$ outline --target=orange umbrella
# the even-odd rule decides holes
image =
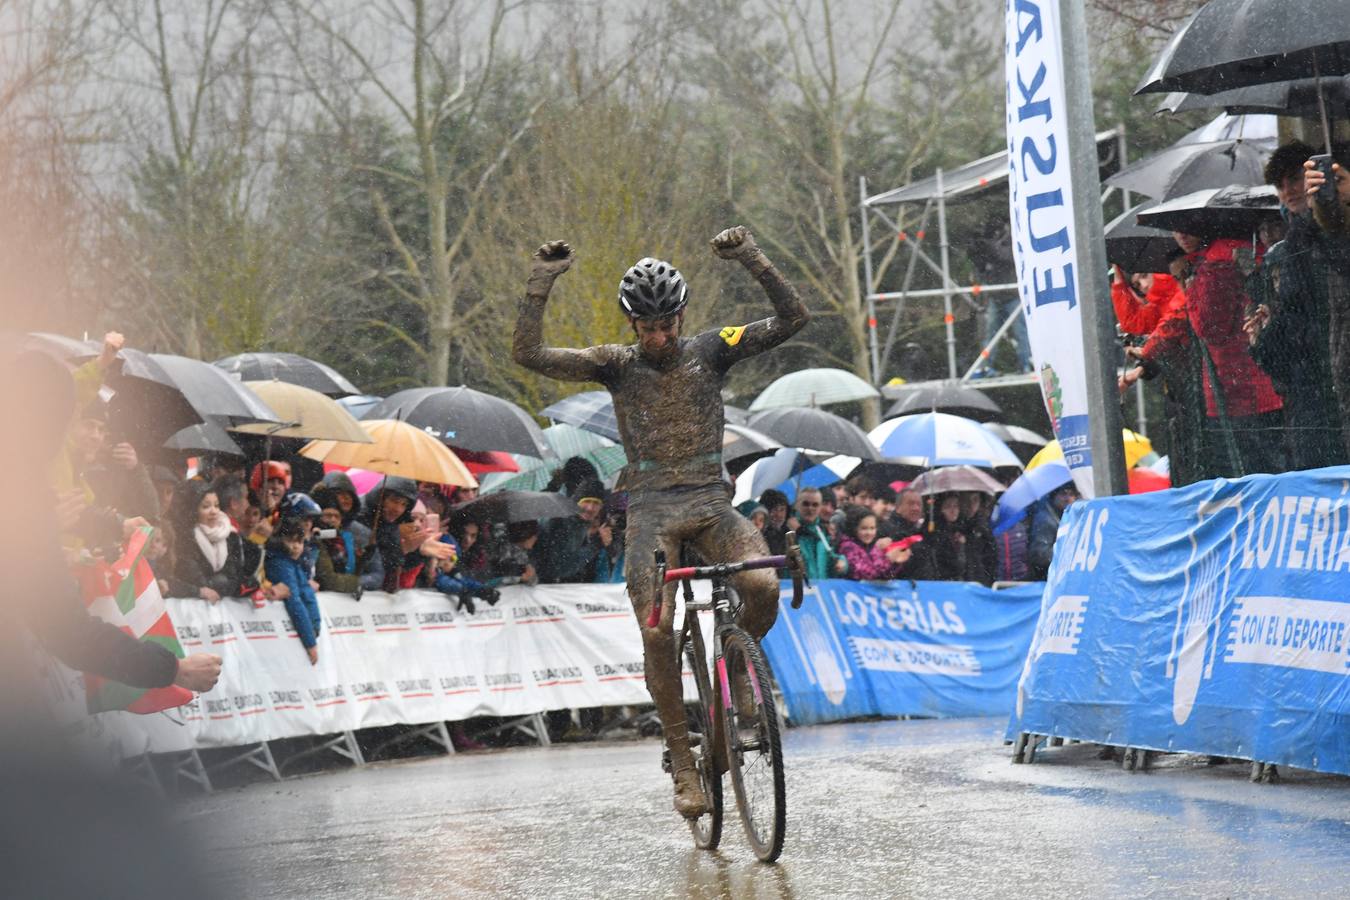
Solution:
[[[300,450],[300,455],[325,463],[357,468],[444,485],[476,488],[478,482],[457,455],[432,434],[399,420],[362,420],[359,424],[370,436],[372,443],[366,444],[332,441],[312,441]]]

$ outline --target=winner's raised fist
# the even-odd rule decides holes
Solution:
[[[738,225],[722,231],[711,240],[711,245],[718,256],[725,259],[743,259],[758,250],[754,237],[746,227]]]
[[[556,277],[569,269],[575,257],[573,250],[567,242],[560,240],[554,240],[541,245],[533,256],[533,271]]]

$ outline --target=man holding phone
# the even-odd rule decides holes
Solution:
[[[1323,245],[1326,260],[1329,321],[1329,360],[1338,403],[1342,435],[1350,453],[1350,309],[1346,308],[1350,300],[1350,173],[1344,164],[1348,154],[1344,146],[1337,146],[1329,159],[1324,155],[1313,156],[1305,164],[1304,189],[1316,221],[1324,233]]]

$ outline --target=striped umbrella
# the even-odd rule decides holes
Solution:
[[[946,413],[931,412],[887,420],[867,434],[884,459],[928,468],[940,466],[970,465],[987,468],[1010,466],[1021,469],[1022,463],[1005,444],[975,421]]]

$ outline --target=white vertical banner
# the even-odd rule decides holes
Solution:
[[[1074,200],[1071,183],[1067,109],[1058,0],[1006,0],[1006,129],[1010,170],[1009,191],[1013,246],[1020,297],[1024,312],[1034,363],[1047,413],[1077,487],[1087,498],[1094,495],[1081,305],[1076,280],[1081,263],[1074,239]]]

